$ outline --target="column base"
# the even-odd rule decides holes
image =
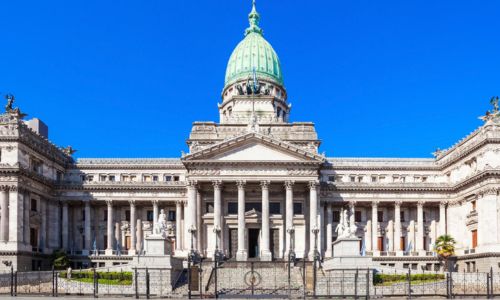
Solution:
[[[113,249],[106,249],[105,251],[105,255],[110,256],[108,255],[113,255]]]
[[[128,255],[135,256],[137,253],[138,252],[134,249],[129,249],[128,251]]]
[[[238,250],[236,254],[236,260],[239,261],[247,261],[248,259],[248,252],[245,250]]]
[[[327,250],[325,253],[325,257],[328,258],[334,257],[333,256],[333,251],[331,250]]]
[[[260,260],[263,261],[272,261],[272,253],[268,250],[262,250],[260,256]]]

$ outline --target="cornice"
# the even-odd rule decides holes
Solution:
[[[496,169],[489,169],[470,177],[463,181],[454,185],[450,185],[446,183],[389,183],[385,184],[377,183],[373,184],[369,183],[330,183],[322,182],[322,191],[327,192],[337,191],[340,192],[378,192],[382,191],[393,192],[441,192],[448,193],[457,192],[479,182],[492,178],[500,178],[500,170]]]
[[[186,182],[178,181],[180,182],[175,182],[170,182],[102,182],[76,183],[63,183],[56,186],[56,189],[60,191],[69,190],[82,190],[86,191],[99,190],[109,190],[113,191],[120,190],[140,190],[138,191],[150,190],[159,191],[157,190],[178,191],[184,191],[188,188]]]
[[[81,170],[104,169],[132,169],[136,170],[141,169],[175,169],[186,170],[180,159],[170,158],[165,158],[151,159],[145,158],[131,159],[123,158],[125,159],[102,158],[79,158],[73,168]]]

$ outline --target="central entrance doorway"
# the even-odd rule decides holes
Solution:
[[[260,229],[250,229],[252,228],[248,229],[248,250],[249,248],[248,254],[249,258],[255,258],[259,257],[259,241]]]

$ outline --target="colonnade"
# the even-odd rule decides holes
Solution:
[[[392,202],[394,211],[393,219],[387,220],[387,224],[391,224],[389,234],[380,234],[378,213],[381,205],[385,207],[390,206],[391,202],[382,202],[378,201],[364,202],[358,202],[354,201],[348,202],[349,210],[349,224],[355,224],[355,209],[357,204],[371,204],[371,218],[369,218],[367,213],[365,242],[365,251],[380,251],[378,243],[378,238],[387,236],[388,244],[386,251],[406,251],[406,249],[402,249],[399,241],[402,236],[401,206],[404,202],[399,200]],[[405,206],[415,205],[417,213],[415,243],[412,247],[412,250],[417,252],[424,251],[425,224],[424,217],[424,205],[435,204],[431,202],[426,202],[421,200],[415,203],[405,203]],[[335,204],[325,203],[327,212],[326,223],[326,257],[332,256],[332,245],[334,228],[333,227],[333,210],[338,209],[344,210],[343,208],[335,206]],[[437,236],[446,234],[446,201],[439,202],[439,221],[436,228]]]

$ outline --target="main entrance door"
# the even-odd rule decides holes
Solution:
[[[254,258],[259,257],[259,239],[260,229],[248,229],[248,248],[249,246],[248,254],[249,258]]]

